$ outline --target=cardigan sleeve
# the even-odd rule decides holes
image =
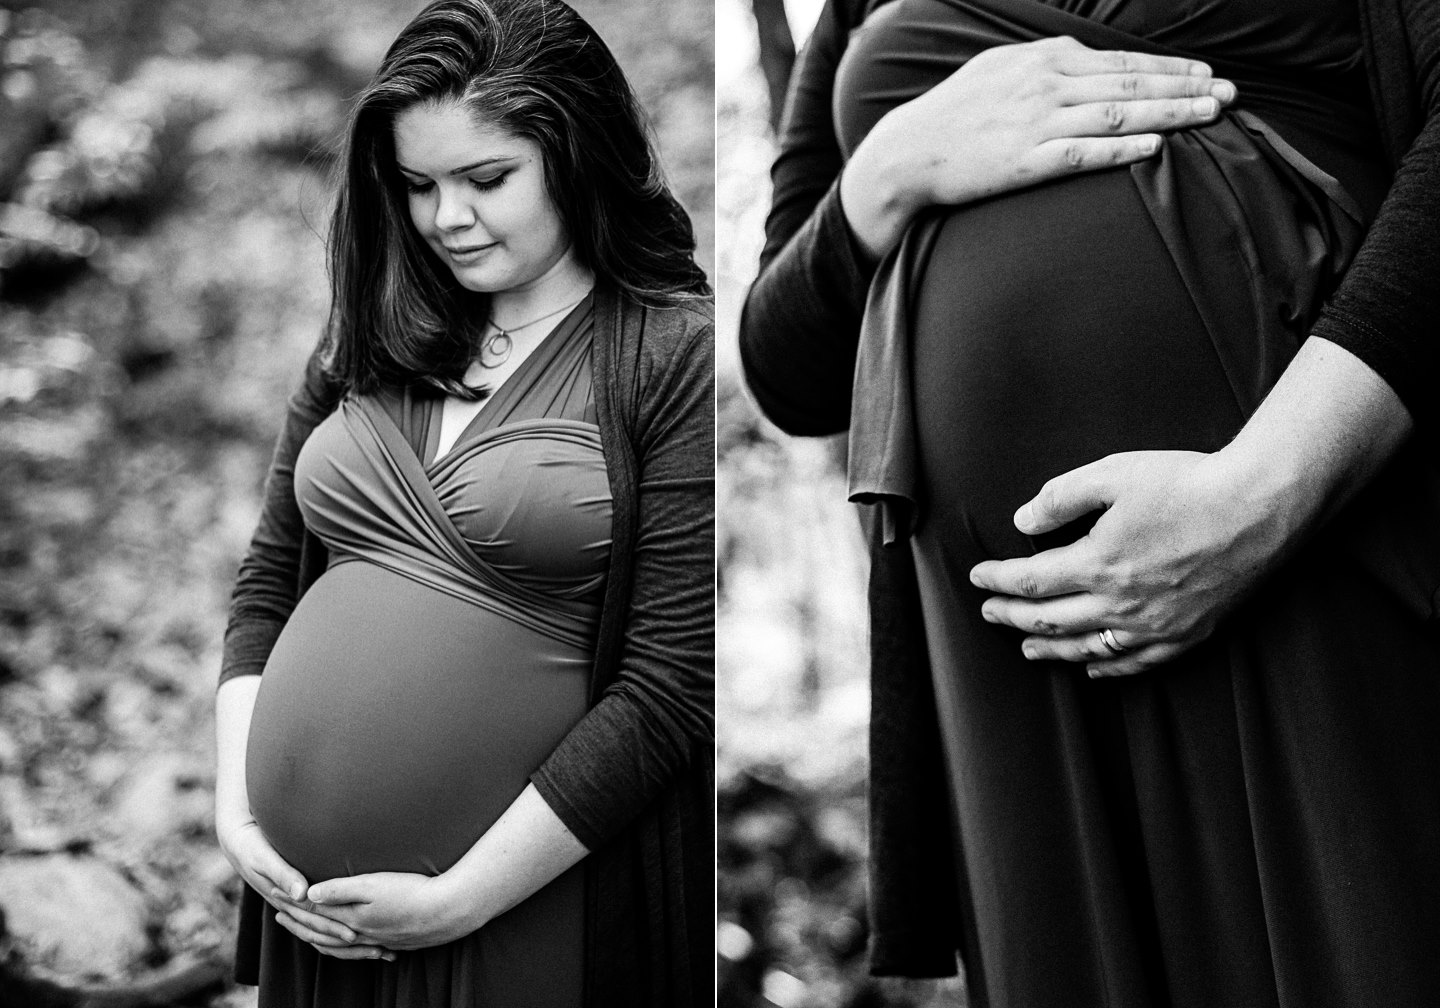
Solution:
[[[714,453],[713,320],[682,308],[695,323],[661,370],[639,377],[646,390],[636,429],[638,494],[633,580],[616,678],[531,778],[541,796],[586,847],[593,851],[618,834],[695,761],[711,759],[714,712]]]
[[[838,180],[844,160],[833,127],[831,109],[835,74],[850,32],[864,13],[858,0],[827,0],[814,30],[795,64],[781,127],[780,151],[772,168],[772,197],[759,273],[746,298],[740,326],[741,359],[748,386],[765,415],[788,433],[811,435],[833,434],[848,426],[852,378],[865,297],[874,268],[855,242],[841,205]]]
[[[310,433],[338,402],[338,390],[325,375],[318,347],[310,357],[301,382],[289,399],[285,421],[275,446],[262,497],[262,509],[257,528],[240,566],[231,599],[220,674],[220,683],[236,676],[261,673],[270,653],[298,599],[303,570],[308,566],[305,529],[293,490],[294,462]]]
[[[1401,23],[1370,25],[1371,59],[1392,66],[1405,66],[1404,46],[1408,43],[1410,85],[1419,107],[1419,132],[1401,159],[1390,190],[1355,259],[1312,333],[1347,348],[1385,379],[1408,408],[1421,431],[1433,437],[1440,418],[1440,5],[1430,0],[1405,0],[1397,5],[1375,4],[1376,16]],[[1381,91],[1382,104],[1403,96]]]

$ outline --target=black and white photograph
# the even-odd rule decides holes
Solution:
[[[713,548],[713,14],[709,2],[510,0],[272,0],[256,3],[43,0],[0,10],[0,499],[4,512],[0,638],[0,1005],[412,1008],[702,1007],[714,1002]]]
[[[724,1006],[937,1005],[1000,1008],[1430,1005],[1440,992],[1440,458],[1434,450],[1440,342],[1440,6],[1413,0],[835,0],[802,7],[751,0],[719,18],[719,532],[720,1000]]]

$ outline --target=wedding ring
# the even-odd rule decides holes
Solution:
[[[1100,641],[1104,646],[1112,655],[1119,656],[1127,653],[1130,649],[1118,643],[1111,629],[1107,628],[1099,631]]]

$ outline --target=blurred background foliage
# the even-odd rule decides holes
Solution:
[[[320,331],[327,305],[322,238],[329,212],[329,168],[349,97],[363,85],[397,31],[422,4],[416,0],[42,0],[0,6],[0,912],[0,1006],[65,1004],[104,995],[126,1004],[242,1005],[254,995],[222,983],[231,941],[237,886],[212,837],[211,707],[229,587],[257,516],[261,483],[287,394]],[[650,113],[670,181],[695,220],[702,264],[713,275],[713,14],[711,0],[580,0],[575,4],[611,44]]]
[[[769,201],[769,166],[775,155],[774,125],[788,67],[786,45],[809,34],[821,0],[717,0],[717,118],[718,508],[719,1008],[959,1008],[964,1005],[963,982],[876,981],[868,976],[865,959],[866,741],[869,700],[865,592],[867,565],[858,517],[846,500],[842,442],[787,438],[760,416],[742,385],[736,335],[744,292],[755,276]]]

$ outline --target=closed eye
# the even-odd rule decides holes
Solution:
[[[470,182],[478,191],[490,191],[499,188],[505,181],[509,174],[508,172],[504,172],[497,175],[486,178],[479,178],[471,177]]]
[[[498,175],[486,178],[476,178],[472,177],[468,180],[476,190],[484,192],[492,191],[502,186],[510,173],[506,172]],[[418,194],[428,191],[433,185],[432,181],[428,179],[418,181],[408,177],[404,177],[404,184],[409,193]]]

